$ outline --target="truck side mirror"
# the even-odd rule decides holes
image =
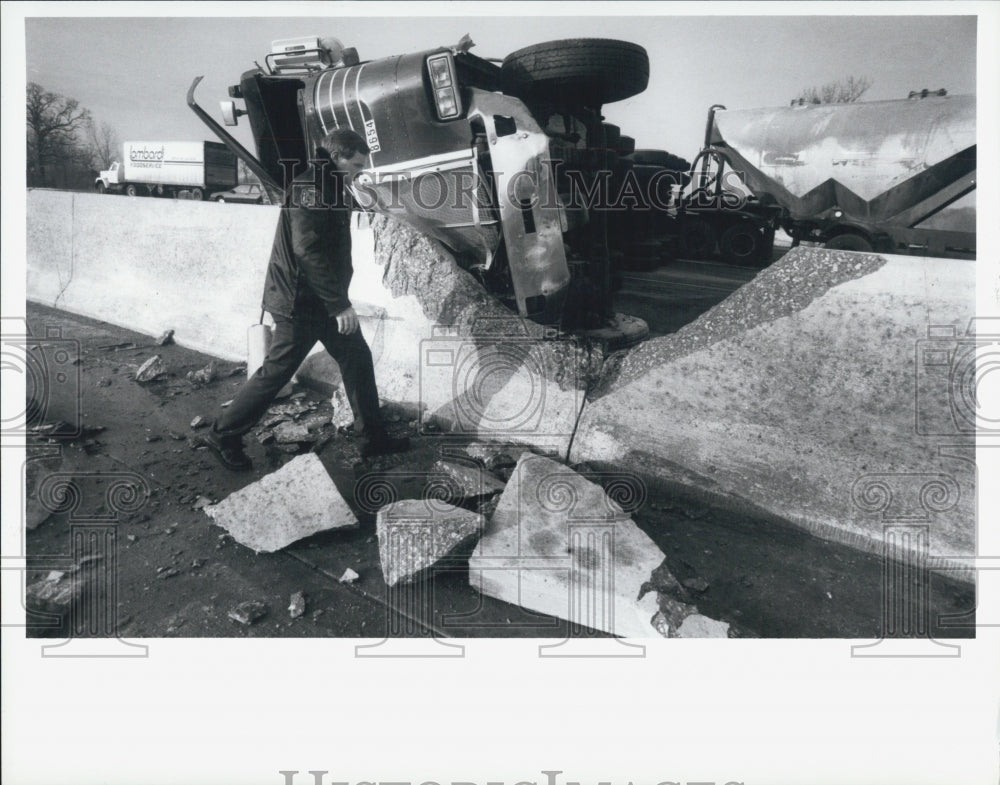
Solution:
[[[238,126],[238,117],[247,114],[246,110],[237,108],[234,101],[220,101],[220,106],[225,126]]]

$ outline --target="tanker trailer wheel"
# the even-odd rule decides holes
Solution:
[[[128,184],[125,188],[124,192],[126,196],[133,197],[138,196],[138,188],[133,184]]]
[[[714,237],[711,225],[705,220],[698,218],[685,218],[681,224],[680,231],[680,243],[683,255],[698,260],[706,259],[711,256],[714,244]]]
[[[649,84],[649,58],[644,47],[629,42],[607,39],[567,39],[541,43],[518,50],[506,57],[502,64],[502,77],[510,92],[519,96],[535,97],[548,93],[587,106],[601,105],[622,100],[642,92]]]
[[[760,260],[764,245],[764,238],[759,226],[748,220],[742,220],[726,228],[719,240],[720,255],[725,262],[735,265],[747,266],[757,264]]]
[[[870,240],[860,233],[847,231],[840,234],[836,235],[824,243],[824,247],[828,249],[843,250],[862,252],[873,252],[873,246]]]
[[[190,198],[193,200],[199,201],[203,200],[204,195],[202,189],[196,187],[190,190]]]

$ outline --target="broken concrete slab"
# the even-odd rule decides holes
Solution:
[[[462,463],[455,460],[439,460],[432,466],[432,474],[444,475],[454,487],[459,497],[473,499],[502,492],[505,485],[478,465],[470,463]]]
[[[168,372],[168,368],[159,355],[155,355],[141,364],[135,374],[135,381],[141,383],[146,383],[154,380],[164,375]]]
[[[658,637],[662,635],[651,622],[657,611],[657,594],[653,590],[639,597],[652,574],[664,561],[664,554],[605,493],[603,488],[550,458],[524,452],[469,562],[469,583],[485,595],[623,637]]]
[[[801,247],[792,250],[735,293],[677,333],[649,341],[610,363],[584,408],[569,458],[571,462],[589,461],[689,489],[714,503],[759,514],[762,510],[820,536],[880,554],[888,545],[886,527],[906,518],[928,527],[927,554],[896,543],[893,557],[942,559],[958,568],[975,553],[975,482],[971,435],[957,427],[947,381],[954,350],[970,340],[966,334],[975,306],[975,263],[960,260],[877,255]],[[933,366],[934,349],[947,360],[945,366]]]
[[[156,341],[156,344],[160,346],[165,346],[174,343],[173,339],[175,331],[172,329],[168,329],[161,334]]]
[[[340,494],[320,460],[315,454],[307,453],[290,461],[277,471],[232,494],[217,504],[203,508],[207,515],[229,532],[236,541],[258,552],[273,552],[301,539],[321,531],[357,526],[358,522],[347,503]]]
[[[457,549],[467,545],[481,533],[484,521],[481,515],[435,499],[406,499],[381,507],[377,515],[376,527],[380,559],[384,580],[388,586],[415,581],[425,572]]]

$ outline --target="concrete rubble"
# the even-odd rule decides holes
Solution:
[[[217,504],[205,507],[204,511],[220,526],[227,530],[237,542],[258,552],[273,552],[301,539],[322,531],[357,526],[358,522],[347,503],[340,494],[319,458],[310,452],[290,461],[280,469],[232,494]]]
[[[440,474],[446,476],[461,497],[469,499],[476,499],[502,492],[505,484],[501,482],[479,465],[472,462],[460,462],[453,460],[439,460],[432,466],[432,474]]]
[[[625,638],[662,635],[651,622],[658,609],[655,590],[641,595],[654,570],[664,562],[664,554],[601,488],[562,464],[542,456],[524,452],[469,562],[469,584],[488,596]]]
[[[269,609],[267,605],[260,601],[250,600],[242,603],[231,609],[227,614],[228,618],[236,622],[245,626],[250,626],[267,614]]]
[[[471,543],[482,532],[483,520],[481,515],[438,500],[406,499],[384,506],[378,511],[376,525],[380,561],[385,582],[388,586],[415,581],[425,572],[453,552]]]
[[[306,598],[304,592],[298,591],[291,595],[290,602],[288,609],[290,618],[295,619],[303,616],[306,610]]]
[[[141,364],[135,374],[135,381],[139,383],[148,383],[164,375],[168,372],[168,368],[159,355],[155,355]]]
[[[161,334],[156,341],[156,344],[160,346],[165,346],[174,343],[173,339],[175,332],[173,329],[168,329]]]
[[[207,365],[200,369],[187,372],[186,379],[195,384],[205,385],[215,381],[220,376],[217,361],[211,360]]]

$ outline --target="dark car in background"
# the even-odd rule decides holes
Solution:
[[[231,202],[257,204],[264,204],[266,200],[266,194],[263,188],[260,184],[240,184],[229,190],[213,195],[212,200],[220,202]]]
[[[248,116],[257,151],[254,157],[194,101],[195,80],[188,93],[188,104],[247,164],[278,203],[285,184],[306,167],[322,137],[334,128],[349,127],[365,137],[371,151],[366,169],[354,182],[359,201],[372,211],[395,216],[444,244],[484,287],[526,318],[571,329],[606,327],[615,320],[611,307],[614,265],[639,246],[643,254],[657,253],[649,241],[662,231],[672,188],[659,175],[672,173],[669,167],[629,159],[636,143],[603,119],[601,105],[630,97],[645,90],[649,76],[648,53],[635,43],[603,39],[576,39],[536,44],[496,61],[472,55],[467,35],[459,44],[365,62],[334,39],[306,38],[274,42],[262,65],[245,72],[221,107],[226,125],[235,125],[242,114]],[[663,199],[637,204],[634,194],[647,195],[651,180]],[[632,179],[631,199],[621,200],[622,185]],[[688,164],[675,158],[678,175]]]

